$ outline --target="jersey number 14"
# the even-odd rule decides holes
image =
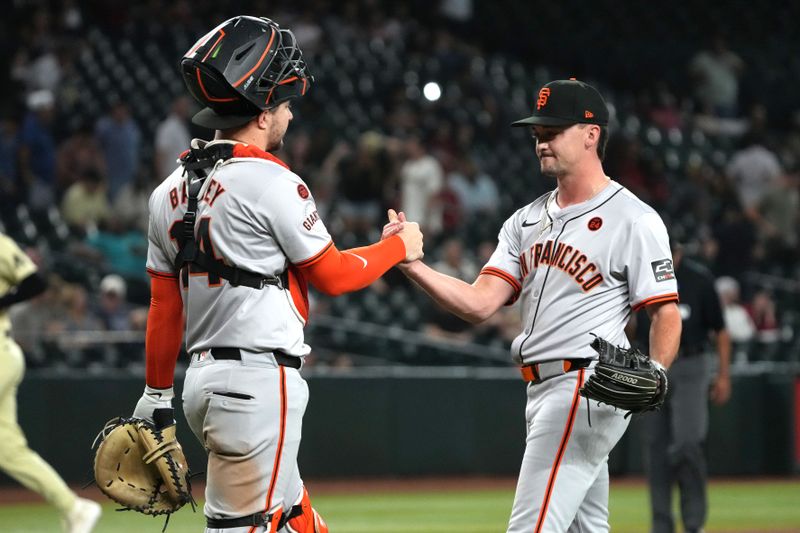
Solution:
[[[209,255],[217,262],[223,263],[223,259],[217,256],[211,237],[210,227],[211,217],[204,217],[199,220],[197,228],[197,237],[200,249]],[[217,287],[221,285],[221,277],[216,274],[208,272],[197,264],[191,263],[188,267],[184,266],[181,270],[181,277],[183,286],[188,287],[188,276],[206,276],[209,287]],[[170,238],[180,243],[183,238],[183,220],[176,220],[170,228]]]

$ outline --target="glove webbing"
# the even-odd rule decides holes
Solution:
[[[172,439],[174,440],[162,442],[159,446],[143,456],[143,460],[145,464],[149,464],[163,456],[163,455],[172,451],[178,448],[178,443],[176,439]]]

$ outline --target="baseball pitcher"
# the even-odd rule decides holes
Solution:
[[[673,362],[682,326],[676,303],[678,296],[666,228],[655,211],[603,173],[602,162],[607,136],[608,108],[596,89],[575,79],[550,82],[539,91],[532,116],[513,124],[531,128],[543,175],[556,178],[557,188],[514,213],[501,228],[497,248],[475,282],[469,284],[437,272],[418,261],[402,265],[402,270],[442,306],[468,321],[480,323],[504,305],[519,299],[524,328],[512,343],[511,353],[527,383],[527,438],[508,533],[608,532],[608,455],[627,427],[628,413],[657,408],[663,400],[667,385],[663,369]],[[650,358],[630,350],[623,330],[632,312],[643,307],[651,317]],[[390,211],[385,236],[403,227],[405,217]]]

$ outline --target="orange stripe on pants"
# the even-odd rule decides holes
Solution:
[[[583,384],[584,372],[584,368],[578,371],[578,378],[569,413],[566,425],[556,457],[550,473],[546,490],[535,529],[535,533],[540,533],[546,516],[551,496],[555,483],[559,467],[564,455],[572,430],[580,402],[580,398],[579,390]]]
[[[287,414],[287,403],[286,380],[285,368],[282,366],[278,366],[280,381],[281,412],[278,444],[269,488],[267,496],[265,511],[270,512],[272,505],[272,498],[277,480],[278,476],[285,435],[286,420]]]

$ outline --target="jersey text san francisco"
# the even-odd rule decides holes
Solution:
[[[548,265],[556,268],[571,276],[583,291],[587,292],[601,284],[604,278],[602,274],[594,263],[581,250],[563,242],[557,243],[553,240],[548,240],[544,243],[538,242],[523,252],[519,257],[520,269],[523,279],[527,277],[531,270]]]

